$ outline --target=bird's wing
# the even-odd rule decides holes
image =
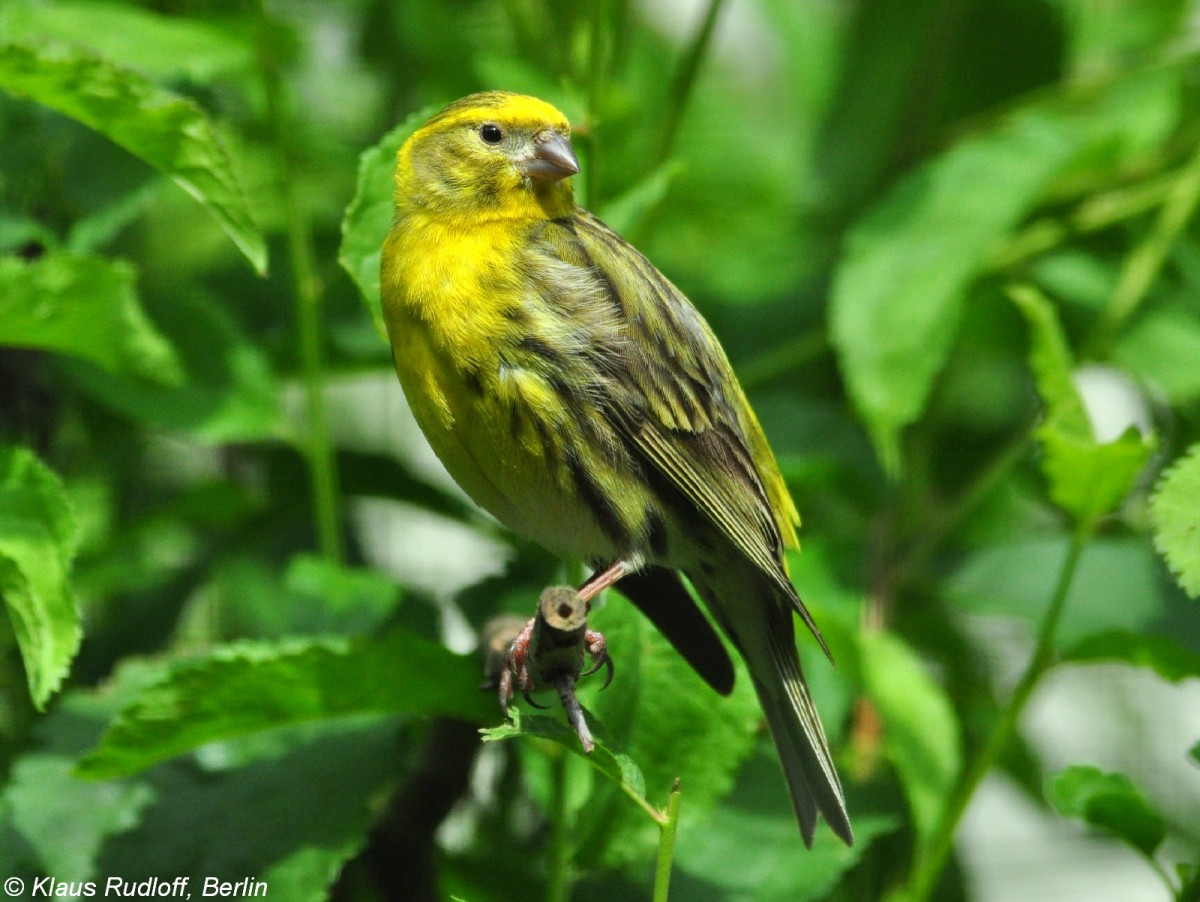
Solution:
[[[646,258],[591,214],[580,211],[568,218],[554,221],[555,229],[546,235],[560,258],[590,270],[603,286],[607,301],[615,307],[630,336],[620,355],[596,360],[597,369],[610,368],[606,392],[609,415],[633,447],[789,599],[819,640],[821,636],[787,578],[782,549],[796,544],[795,527],[799,519],[767,441],[715,336],[691,304]]]

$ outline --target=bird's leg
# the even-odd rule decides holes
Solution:
[[[608,567],[592,575],[578,590],[578,597],[590,607],[590,600],[601,592],[638,568],[638,563],[625,560],[619,560]],[[607,688],[613,677],[614,665],[607,652],[607,641],[599,631],[587,630],[584,639],[585,646],[592,660],[592,665],[579,675],[586,676],[595,673],[603,666],[608,668],[603,688]]]
[[[505,656],[498,681],[499,700],[502,711],[507,715],[508,705],[514,694],[513,680],[514,676],[524,698],[536,707],[540,707],[529,698],[529,692],[534,688],[534,680],[529,672],[527,661],[537,618],[531,618],[524,626],[512,641]]]
[[[622,578],[635,570],[636,566],[624,560],[619,560],[607,568],[594,574],[583,584],[578,591],[579,596],[583,601],[588,602],[602,591],[614,584]]]
[[[594,749],[595,743],[585,719],[582,707],[578,701],[574,691],[576,681],[573,675],[566,673],[559,676],[555,682],[561,702],[571,725],[575,730],[581,742],[585,754],[590,754]]]

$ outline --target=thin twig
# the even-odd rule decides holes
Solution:
[[[653,902],[667,902],[678,823],[678,818],[681,799],[680,782],[677,778],[673,784],[664,815],[659,819],[660,833],[659,847],[657,852],[653,893]]]
[[[259,51],[267,102],[269,123],[273,133],[279,160],[279,191],[284,206],[289,266],[294,285],[299,336],[299,350],[308,418],[306,442],[319,548],[323,556],[336,563],[343,560],[340,500],[336,462],[331,440],[325,406],[321,311],[323,288],[318,272],[311,225],[296,192],[301,176],[295,165],[291,118],[288,114],[284,83],[269,37],[273,25],[261,1],[258,10],[262,34]]]
[[[1055,632],[1088,535],[1085,530],[1077,530],[1073,535],[1053,596],[1041,624],[1034,652],[1026,669],[984,748],[963,773],[924,852],[918,851],[919,858],[907,892],[902,895],[910,902],[925,902],[933,893],[952,849],[959,822],[976,790],[998,760],[1011,739],[1022,713],[1038,682],[1053,661]]]
[[[666,108],[663,113],[663,127],[658,151],[653,164],[647,169],[652,169],[664,163],[669,157],[673,148],[683,116],[692,94],[700,66],[707,53],[721,8],[726,0],[710,0],[704,19],[680,61],[667,98]]]

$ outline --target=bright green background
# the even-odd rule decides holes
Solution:
[[[0,7],[0,596],[0,877],[266,879],[273,900],[649,898],[658,830],[629,794],[661,808],[676,777],[682,789],[673,899],[973,899],[981,844],[953,845],[960,819],[987,773],[1060,828],[1113,835],[1107,854],[1176,899],[1200,899],[1200,728],[1179,713],[1195,708],[1200,657],[1200,403],[1200,57],[1194,31],[1200,4],[1173,0],[749,0],[664,4],[595,0],[116,3],[7,0]],[[479,738],[501,719],[470,648],[493,614],[532,612],[540,589],[571,572],[478,513],[437,470],[407,414],[376,324],[378,250],[390,218],[390,157],[428,111],[477,89],[532,92],[560,106],[576,125],[580,198],[640,248],[692,298],[718,332],[764,424],[805,520],[794,577],[836,655],[836,671],[802,638],[801,653],[842,771],[858,843],[846,850],[825,830],[805,853],[748,683],[717,699],[617,595],[594,616],[618,664],[610,689],[583,688],[601,746],[589,769],[553,710]],[[1124,396],[1144,431],[1094,433],[1095,410]],[[1054,878],[1087,881],[1070,856],[1053,856]]]

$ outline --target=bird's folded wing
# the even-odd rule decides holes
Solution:
[[[716,338],[684,296],[636,250],[592,215],[581,212],[558,222],[562,230],[555,240],[562,258],[594,271],[605,288],[606,300],[614,306],[630,334],[619,355],[607,353],[594,364],[604,376],[607,413],[633,448],[743,555],[775,584],[820,640],[819,633],[787,577],[782,549],[795,544],[796,511],[761,429]]]

